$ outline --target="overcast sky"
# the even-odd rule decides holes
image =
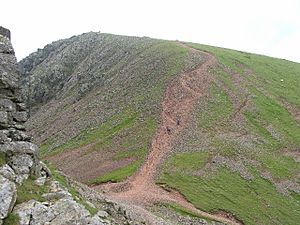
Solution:
[[[189,41],[257,53],[300,62],[300,0],[181,0],[80,0],[3,0],[1,4],[0,25],[10,29],[12,33],[12,40],[18,60],[23,58],[34,51],[53,41],[90,31],[100,31],[106,33],[151,37],[175,40]]]

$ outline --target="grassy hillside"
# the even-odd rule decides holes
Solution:
[[[201,54],[192,53],[175,43],[171,42],[146,38],[129,37],[95,33],[89,33],[52,43],[20,62],[23,73],[23,82],[25,83],[31,80],[28,92],[30,96],[29,102],[33,110],[33,115],[28,123],[28,127],[35,140],[41,147],[41,154],[67,173],[86,183],[95,183],[121,180],[134,173],[142,162],[149,149],[151,140],[159,123],[160,105],[168,82],[176,75],[185,70],[190,70],[199,64],[201,60]]]
[[[156,183],[176,189],[198,208],[210,212],[228,212],[245,224],[297,224],[300,219],[300,154],[300,64],[269,57],[191,43],[187,43],[190,47],[211,53],[218,59],[218,65],[210,70],[213,80],[208,92],[200,99],[193,112],[193,121],[176,141],[169,157],[162,167]],[[89,33],[53,43],[21,62],[24,83],[29,82],[28,92],[34,113],[27,125],[37,143],[41,145],[42,156],[80,181],[90,184],[97,184],[111,181],[118,182],[133,174],[139,168],[150,148],[150,144],[160,121],[161,104],[168,83],[180,73],[195,68],[202,60],[201,52],[193,52],[175,42],[95,33]]]
[[[195,112],[193,126],[189,128],[174,149],[176,153],[168,160],[158,181],[180,191],[191,202],[197,207],[207,211],[214,212],[224,211],[230,212],[246,224],[297,224],[300,219],[300,204],[299,200],[300,186],[299,174],[300,168],[299,160],[300,134],[299,118],[300,106],[300,64],[290,62],[273,58],[195,44],[188,44],[192,47],[210,52],[218,58],[219,66],[214,72],[216,79],[207,97],[201,99]]]

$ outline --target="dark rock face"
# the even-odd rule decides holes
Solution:
[[[10,40],[10,31],[0,26],[0,151],[2,159],[6,164],[0,166],[0,224],[2,224],[2,219],[5,219],[11,211],[16,200],[17,193],[16,184],[20,184],[31,175],[40,176],[41,169],[38,157],[38,147],[34,144],[30,142],[30,138],[27,134],[26,136],[24,123],[27,121],[28,115],[25,104],[24,104],[21,91],[19,85],[20,72],[19,71],[17,61]]]
[[[7,29],[1,26],[0,27],[0,35],[1,35],[9,39],[10,41],[11,37],[10,34],[10,30]]]

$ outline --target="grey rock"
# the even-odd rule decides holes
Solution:
[[[34,181],[36,185],[41,186],[43,186],[44,185],[46,181],[46,177],[40,177],[38,178]]]
[[[0,27],[0,35],[1,35],[6,38],[10,40],[11,37],[10,30],[7,29],[1,26]]]
[[[53,205],[51,207],[56,216],[51,222],[51,225],[83,225],[88,224],[89,220],[90,214],[84,207],[73,200],[65,199],[60,199]]]
[[[52,209],[39,202],[35,200],[31,200],[27,202],[25,202],[16,206],[15,207],[13,212],[19,216],[20,220],[20,225],[42,225],[52,220],[55,216]]]
[[[103,211],[99,210],[96,215],[101,218],[105,218],[104,219],[108,217],[110,215],[105,211]]]
[[[96,215],[94,216],[90,219],[90,220],[88,224],[91,225],[102,225],[106,224],[102,222],[104,221]]]
[[[0,175],[0,219],[2,219],[6,218],[9,212],[11,212],[13,206],[14,206],[16,199],[17,194],[16,185],[12,182],[6,178],[4,176]]]
[[[0,167],[0,174],[4,177],[10,180],[11,181],[16,181],[16,175],[11,167],[7,164],[6,164]]]
[[[11,128],[9,131],[9,137],[14,141],[25,141],[27,142],[31,140],[31,137],[30,136],[26,134],[26,132],[14,129],[15,128]]]
[[[39,202],[36,202],[33,209],[32,210],[32,218],[30,222],[30,225],[40,225],[50,221],[55,218],[55,215],[52,209],[46,206]]]
[[[16,110],[19,111],[26,111],[27,109],[26,104],[24,103],[17,103],[16,106]]]
[[[23,181],[28,179],[29,175],[30,174],[17,174],[16,177],[16,183],[21,184],[23,183]]]
[[[0,111],[0,123],[5,124],[9,123],[8,122],[8,115],[6,111]]]
[[[15,103],[8,99],[0,99],[0,111],[6,111],[8,112],[15,111],[16,108]]]
[[[67,189],[61,185],[58,181],[53,180],[52,182],[51,180],[50,187],[50,192],[54,192],[67,191]]]
[[[31,156],[27,154],[19,154],[15,155],[11,156],[8,163],[12,167],[16,174],[28,174],[30,173],[30,169],[33,165],[33,160]]]
[[[0,151],[5,152],[17,153],[28,154],[37,154],[38,152],[38,148],[35,144],[28,142],[21,141],[17,141],[15,142],[7,143],[2,145]]]
[[[0,130],[0,144],[6,143],[11,141],[11,138],[8,137],[9,132],[6,130]]]
[[[51,177],[52,175],[51,171],[49,169],[46,165],[46,164],[41,161],[40,162],[41,172],[41,176],[47,177]]]
[[[28,115],[26,111],[21,111],[23,112],[15,112],[13,115],[14,120],[15,120],[19,122],[26,122],[28,118]]]

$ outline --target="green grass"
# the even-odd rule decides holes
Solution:
[[[36,180],[32,177],[30,177],[21,184],[23,185],[18,186],[17,189],[17,197],[16,204],[18,204],[34,199],[38,201],[46,201],[46,199],[42,197],[42,195],[49,192],[49,188],[47,185],[39,186],[34,183],[34,180]]]
[[[278,180],[287,179],[293,180],[294,177],[296,177],[300,170],[300,164],[290,157],[282,155],[279,153],[266,153],[266,154],[262,156],[261,161],[265,170],[270,172],[271,173],[273,178]]]
[[[287,197],[277,192],[273,185],[268,181],[256,175],[254,180],[250,181],[246,181],[237,174],[231,172],[224,168],[222,168],[214,175],[209,178],[205,178],[184,174],[184,175],[178,172],[164,172],[161,178],[160,183],[166,184],[170,187],[179,191],[193,204],[198,208],[210,212],[216,212],[220,210],[228,211],[232,213],[240,220],[247,224],[287,224],[296,225],[300,218],[299,202],[298,202],[293,198]]]
[[[136,161],[124,167],[122,167],[107,173],[106,174],[95,179],[90,182],[92,184],[99,184],[109,182],[118,182],[123,180],[134,174],[142,163],[141,161]]]
[[[195,171],[200,169],[205,165],[209,158],[209,153],[205,152],[195,152],[193,153],[180,153],[174,154],[170,160],[165,164],[165,167],[169,169],[169,170],[182,171]]]
[[[18,215],[17,215],[13,213],[9,213],[7,219],[6,217],[3,221],[3,225],[20,225],[19,219]]]
[[[214,221],[209,218],[204,217],[185,208],[177,204],[173,203],[167,203],[169,204],[164,204],[162,205],[170,209],[183,216],[188,217],[192,217],[197,218],[204,219],[208,222],[210,222]]]
[[[227,92],[214,84],[211,88],[208,97],[203,97],[195,113],[194,122],[198,125],[198,129],[205,134],[205,140],[201,137],[188,136],[184,143],[197,152],[175,154],[168,160],[158,181],[179,191],[198,208],[212,212],[222,210],[230,212],[246,224],[297,224],[300,216],[299,194],[292,192],[288,196],[284,196],[275,189],[274,184],[260,177],[261,172],[270,172],[275,182],[290,180],[294,181],[300,168],[300,164],[293,159],[282,154],[282,149],[294,150],[300,147],[300,127],[293,117],[287,110],[281,100],[287,101],[300,110],[300,64],[290,62],[283,60],[225,49],[195,44],[189,44],[193,47],[213,53],[217,58],[221,66],[213,70],[214,77],[224,83],[238,99],[246,94],[250,94],[247,105],[249,106],[244,113],[245,122],[241,121],[238,125],[230,123],[234,110]],[[240,157],[257,161],[257,165],[249,169],[255,178],[251,180],[245,180],[238,174],[223,168],[218,169],[215,173],[210,172],[203,177],[196,176],[196,172],[201,170],[201,166],[195,166],[195,161],[201,161],[202,167],[213,155],[220,155],[234,160]],[[246,93],[240,92],[231,75],[223,69],[229,68],[233,73],[239,73],[241,77],[241,87]],[[242,139],[225,136],[229,133],[252,135],[250,139],[246,142]],[[249,76],[245,68],[252,72]]]
[[[228,124],[226,124],[226,123],[233,112],[233,107],[230,99],[226,93],[225,91],[215,85],[213,85],[210,89],[210,96],[208,100],[208,101],[203,103],[200,108],[197,112],[197,119],[198,127],[202,129],[210,130],[214,130],[221,127]]]
[[[96,142],[96,148],[99,148],[106,143],[110,144],[111,138],[123,129],[127,129],[133,126],[137,118],[137,114],[129,110],[122,113],[118,114],[114,116],[97,128],[84,131],[74,138],[50,152],[46,151],[47,147],[52,144],[48,142],[41,146],[42,151],[41,153],[45,156],[51,156],[56,155],[64,151],[72,149],[77,148]]]
[[[82,205],[89,211],[91,215],[95,215],[98,211],[99,210],[89,205],[86,201],[79,193],[75,188],[71,186],[67,179],[56,170],[52,165],[47,163],[48,168],[51,170],[53,178],[57,181],[63,186],[66,187],[73,197],[75,201]]]

